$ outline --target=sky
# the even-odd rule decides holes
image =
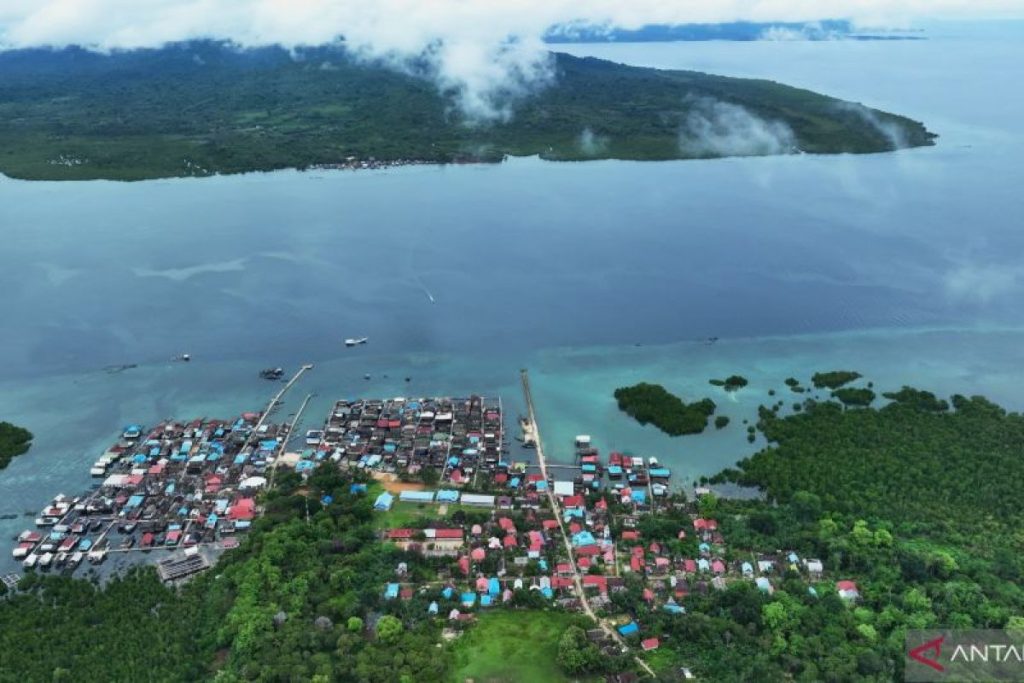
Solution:
[[[456,93],[457,103],[464,111],[485,118],[499,118],[508,114],[496,103],[504,97],[544,85],[553,76],[541,36],[552,25],[576,21],[634,29],[646,24],[733,21],[809,21],[839,17],[872,26],[904,26],[919,20],[1024,17],[1024,0],[741,0],[0,0],[0,48],[78,45],[99,49],[153,47],[169,42],[202,38],[228,39],[244,46],[278,44],[288,47],[329,43],[344,34],[347,46],[364,57],[391,61],[397,68],[427,57],[439,88]]]

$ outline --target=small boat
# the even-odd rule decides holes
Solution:
[[[80,551],[75,551],[71,556],[68,561],[67,566],[72,571],[78,567],[81,563],[85,555]]]
[[[363,337],[359,338],[349,338],[344,341],[346,347],[352,347],[365,344],[368,342],[368,337]]]
[[[38,566],[43,569],[49,569],[52,564],[54,557],[52,553],[47,552],[38,557]]]
[[[191,357],[189,353],[184,353],[180,355],[179,359],[183,362],[189,362],[191,361]]]
[[[305,441],[307,445],[319,445],[323,436],[323,432],[320,430],[308,430],[305,437]]]
[[[650,466],[653,467],[658,467],[659,462],[657,458],[655,457],[649,457],[648,461]]]
[[[123,550],[127,550],[131,549],[134,545],[135,541],[132,536],[127,536],[129,537],[124,538],[119,547]]]
[[[37,564],[39,557],[34,553],[28,555],[23,561],[23,565],[25,569],[30,569],[34,568]]]
[[[129,425],[123,430],[122,436],[125,440],[129,440],[129,441],[138,439],[142,433],[142,429],[140,425]]]
[[[284,374],[283,368],[278,367],[276,368],[265,368],[259,372],[260,377],[267,380],[275,381],[281,379]]]

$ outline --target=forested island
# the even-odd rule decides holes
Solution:
[[[466,117],[453,102],[453,92],[440,92],[426,66],[411,64],[403,71],[352,57],[342,46],[287,50],[277,47],[244,49],[211,40],[140,50],[121,50],[103,54],[78,48],[0,51],[0,172],[20,179],[138,179],[326,166],[360,167],[392,163],[496,162],[509,155],[535,155],[554,160],[619,159],[649,160],[794,153],[868,153],[933,144],[934,136],[920,122],[771,81],[732,78],[695,72],[642,68],[562,54],[551,54],[551,83],[504,103],[512,114],[509,119],[486,123]]]
[[[709,383],[714,386],[720,387],[729,392],[734,392],[748,385],[748,381],[745,377],[738,375],[732,375],[725,379],[713,379],[709,380]]]
[[[0,469],[4,469],[13,458],[26,452],[30,448],[33,434],[28,430],[5,421],[0,421]]]
[[[707,398],[688,404],[658,384],[640,383],[632,386],[617,388],[614,393],[619,409],[628,414],[642,424],[652,424],[664,432],[672,436],[702,433],[706,427],[709,419],[717,409],[715,403]]]
[[[815,388],[826,388],[835,390],[860,378],[861,374],[854,371],[842,371],[816,372],[812,377],[812,383]],[[798,383],[789,386],[798,386]]]

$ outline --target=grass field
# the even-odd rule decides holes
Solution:
[[[455,663],[451,683],[460,683],[472,678],[475,683],[567,683],[571,681],[590,681],[595,679],[570,678],[561,673],[556,662],[559,640],[566,628],[582,618],[578,615],[554,611],[496,611],[482,614],[476,623],[458,641],[454,650]]]

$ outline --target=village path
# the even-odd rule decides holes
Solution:
[[[625,653],[629,648],[622,636],[604,620],[598,617],[589,603],[576,562],[570,539],[566,531],[560,506],[548,479],[547,468],[534,407],[527,369],[522,369],[521,374],[522,385],[527,408],[527,421],[523,425],[525,442],[534,442],[539,467],[544,480],[549,482],[546,491],[549,502],[556,518],[572,571],[574,585],[584,612],[612,638]],[[654,678],[658,678],[652,668],[640,656],[634,655],[636,663]]]

